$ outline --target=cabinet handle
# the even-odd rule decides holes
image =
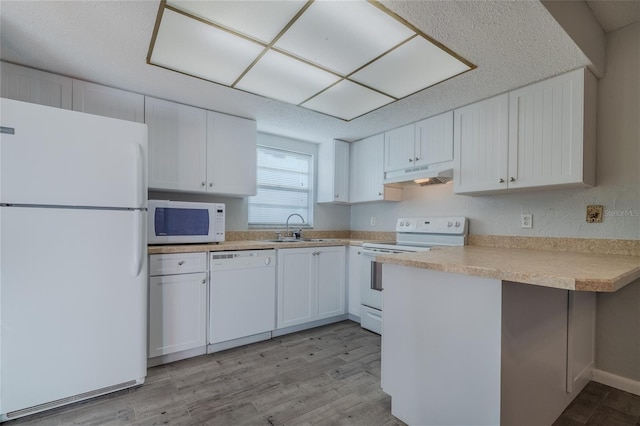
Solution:
[[[178,262],[178,265],[181,266],[186,262],[183,260],[182,260]]]
[[[202,282],[202,284],[206,284],[206,279],[203,279]]]
[[[213,183],[211,181],[209,184],[209,187],[213,187]]]
[[[204,182],[205,181],[201,182],[201,186],[203,187],[207,184]]]
[[[510,180],[510,182],[514,182],[517,180],[513,177],[511,177]]]
[[[381,191],[380,193],[379,191],[378,196],[382,196],[383,195]]]
[[[335,198],[339,198],[339,194],[337,194],[336,193]]]
[[[409,158],[409,162],[413,162],[413,159],[411,158]]]
[[[358,251],[357,254],[360,255],[363,253],[360,251]]]
[[[500,178],[499,181],[499,183],[504,183],[504,179]]]
[[[419,157],[415,157],[415,160],[416,162],[419,161]]]

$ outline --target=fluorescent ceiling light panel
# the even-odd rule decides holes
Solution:
[[[275,44],[275,47],[344,75],[349,74],[415,34],[413,31],[392,17],[363,0],[353,0],[349,1],[315,1]]]
[[[151,58],[151,63],[202,78],[227,85],[231,85],[264,49],[261,45],[233,35],[229,33],[170,10],[165,9],[162,19],[162,24],[158,30],[156,41]]]
[[[351,76],[350,79],[388,94],[397,98],[402,98],[471,69],[468,65],[454,57],[423,37],[418,36],[382,57]]]
[[[266,1],[249,1],[241,0],[229,1],[225,0],[207,1],[179,0],[168,0],[167,4],[206,20],[269,44],[298,12],[306,4],[306,0]]]
[[[302,105],[303,107],[346,120],[351,120],[366,113],[383,106],[395,100],[394,99],[347,80],[343,80]]]
[[[344,0],[340,1],[318,0],[221,0],[213,1],[167,0],[161,3],[147,59],[148,63],[222,84],[229,87],[294,104],[348,121],[395,101],[474,68],[472,64],[431,39],[401,17],[388,10],[377,0]]]
[[[234,87],[250,92],[297,105],[338,81],[340,77],[308,64],[297,60],[279,52],[269,51],[249,71]]]

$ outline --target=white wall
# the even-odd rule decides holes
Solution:
[[[607,35],[607,73],[600,82],[598,112],[598,157],[603,184],[610,188],[619,194],[618,205],[630,205],[637,212],[639,208],[640,180],[638,176],[640,163],[640,24],[636,23]],[[596,368],[633,381],[640,387],[640,279],[617,292],[598,294],[597,302],[596,347]],[[614,218],[611,222],[620,223],[620,228],[627,229],[623,224],[630,223],[632,227],[628,229],[628,238],[639,239],[640,226],[636,216],[635,229],[630,218]],[[624,192],[614,190],[625,188]]]

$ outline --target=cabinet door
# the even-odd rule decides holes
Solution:
[[[148,357],[150,358],[195,348],[206,345],[207,273],[202,273],[150,277],[149,282],[149,326]]]
[[[583,182],[583,146],[584,88],[584,70],[579,70],[510,92],[509,99],[509,188],[515,188],[577,183]]]
[[[361,301],[361,293],[363,274],[364,269],[370,266],[371,262],[361,254],[362,247],[349,247],[348,264],[348,278],[347,283],[348,305],[348,313],[356,317],[360,317]]]
[[[317,248],[312,254],[315,258],[315,265],[317,281],[317,314],[316,319],[322,319],[344,314],[345,312],[345,297],[346,293],[345,284],[345,251],[344,247],[325,247]]]
[[[201,109],[158,99],[145,97],[145,121],[148,126],[149,143],[148,148],[149,187],[155,189],[194,191],[206,191],[206,111]]]
[[[470,193],[503,189],[507,189],[508,127],[508,94],[504,94],[458,109],[454,111],[454,149],[455,155],[454,180],[454,193]]]
[[[318,179],[317,203],[334,202],[340,202],[344,203],[349,202],[349,143],[339,140],[335,140],[331,142],[319,145],[318,150]]]
[[[395,129],[385,133],[384,172],[397,170],[413,166],[415,161],[415,124],[411,124],[406,126]]]
[[[313,262],[315,258],[311,253],[317,250],[311,248],[302,249],[284,249],[278,250],[277,279],[278,298],[277,319],[277,329],[310,322],[314,319],[316,298],[315,291],[315,280],[313,274]]]
[[[379,134],[350,144],[350,201],[354,203],[380,200],[385,199],[385,189],[383,184],[384,172],[384,134]]]
[[[415,150],[415,164],[419,166],[427,164],[433,164],[445,162],[453,160],[453,110],[421,121],[415,124],[416,137]]]
[[[218,194],[239,195],[256,195],[256,125],[255,121],[209,111],[207,115],[207,191]]]
[[[334,157],[334,162],[335,166],[334,173],[334,182],[335,202],[349,202],[349,143],[341,141],[334,141],[335,146]]]
[[[65,77],[45,72],[4,62],[0,62],[0,71],[1,75],[0,86],[0,96],[6,98],[33,103],[66,109],[72,109],[72,79]]]
[[[137,122],[144,123],[144,96],[139,94],[95,84],[79,80],[73,80],[73,110],[103,116]]]

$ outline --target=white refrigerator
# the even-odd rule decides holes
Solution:
[[[0,422],[143,383],[146,375],[147,291],[146,240],[146,163],[147,125],[4,99],[0,101]]]

